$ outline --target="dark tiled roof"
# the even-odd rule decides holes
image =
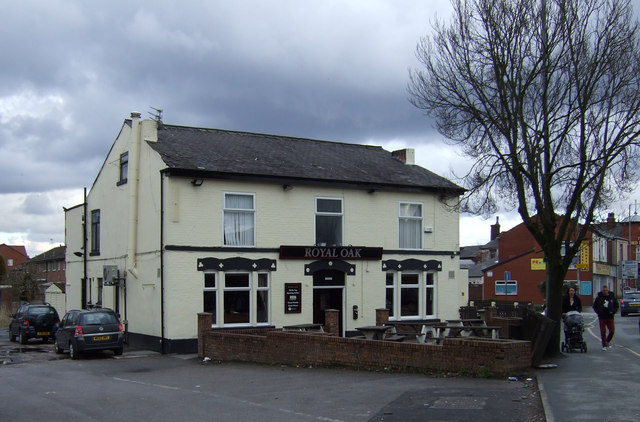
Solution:
[[[29,260],[29,262],[42,261],[64,260],[66,256],[66,246],[62,245],[56,247],[38,255],[33,258]]]
[[[392,188],[425,190],[461,194],[464,190],[447,179],[416,165],[407,165],[393,157],[391,153],[377,146],[332,142],[272,135],[168,125],[162,125],[158,130],[158,141],[148,143],[157,152],[173,174],[200,174],[204,177],[241,177],[268,180],[289,181],[293,184],[298,183],[344,184],[372,188]]]

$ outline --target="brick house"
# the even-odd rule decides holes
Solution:
[[[532,302],[541,306],[545,301],[545,297],[541,292],[539,286],[546,279],[546,271],[543,252],[533,237],[522,223],[509,230],[501,233],[491,242],[497,242],[497,250],[495,262],[483,268],[483,295],[485,300],[494,299],[499,301],[520,302]],[[592,304],[593,282],[593,275],[591,268],[590,253],[586,253],[588,264],[578,262],[578,266],[572,265],[565,277],[565,281],[572,282],[579,286],[583,306]],[[591,238],[589,233],[588,239],[584,241],[585,248],[590,249]]]
[[[592,250],[593,290],[594,296],[601,290],[602,286],[607,285],[618,297],[622,297],[622,289],[627,288],[635,287],[635,279],[623,279],[622,269],[623,261],[630,259],[636,260],[636,251],[631,248],[629,244],[629,225],[624,223],[617,222],[614,213],[608,213],[607,220],[603,222],[593,225]]]
[[[26,261],[23,266],[37,281],[45,287],[49,287],[51,283],[64,283],[66,280],[65,274],[66,264],[66,246],[60,245],[36,256]]]
[[[0,244],[0,259],[4,260],[7,275],[17,268],[22,263],[29,259],[24,245],[9,245],[2,243],[4,244]],[[0,310],[6,309],[10,309],[12,300],[11,291],[11,287],[6,280],[0,280]]]
[[[374,146],[213,129],[169,125],[155,120],[141,120],[138,112],[125,121],[83,203],[65,210],[67,257],[67,307],[105,306],[115,309],[124,319],[130,345],[165,352],[194,352],[197,348],[197,313],[206,312],[213,314],[213,328],[279,327],[305,323],[323,323],[325,309],[337,309],[340,335],[349,336],[357,327],[375,324],[376,309],[389,308],[392,319],[458,318],[458,308],[466,303],[467,277],[459,262],[459,214],[453,207],[464,189],[414,163],[414,150],[408,149],[392,153]]]

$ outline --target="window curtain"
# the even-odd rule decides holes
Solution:
[[[316,243],[319,245],[324,245],[329,246],[342,244],[342,216],[320,216],[316,216]]]
[[[226,211],[224,217],[225,245],[232,246],[254,246],[254,233],[253,226],[254,222],[253,213],[249,212],[236,212]]]
[[[415,220],[411,219],[401,218],[400,221],[400,247],[402,248],[417,249],[421,248],[421,220]]]
[[[248,195],[225,195],[225,201],[224,228],[225,245],[232,246],[254,246],[254,228],[253,197]],[[231,211],[236,210],[252,210],[250,211]]]
[[[400,222],[399,226],[400,236],[400,248],[415,249],[419,249],[423,246],[421,245],[422,213],[422,206],[419,204],[412,204],[404,203],[400,205]]]

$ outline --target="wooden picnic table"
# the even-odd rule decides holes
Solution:
[[[430,319],[428,320],[404,320],[388,321],[386,325],[390,326],[389,334],[400,336],[414,336],[418,342],[423,344],[429,339],[437,337],[437,332],[434,328],[441,323],[439,319]]]
[[[447,323],[452,324],[458,324],[464,326],[486,326],[486,324],[485,320],[481,319],[460,319],[456,320],[447,320]]]
[[[371,340],[383,340],[386,331],[392,328],[391,326],[365,326],[363,327],[357,327],[356,330],[360,331],[364,335],[366,339]]]
[[[485,337],[490,337],[493,339],[498,339],[500,326],[490,326],[484,325],[470,326],[465,326],[458,324],[441,324],[436,326],[436,336],[438,340],[449,337],[466,337],[470,336]]]
[[[313,332],[316,333],[324,333],[324,330],[322,324],[316,323],[310,324],[303,324],[291,325],[283,326],[283,330],[286,331]]]

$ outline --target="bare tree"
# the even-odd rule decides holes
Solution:
[[[433,35],[422,38],[417,47],[417,55],[424,67],[410,72],[409,90],[413,104],[435,118],[439,130],[453,145],[458,145],[473,164],[462,180],[469,190],[462,203],[467,211],[490,213],[500,206],[516,208],[527,228],[544,251],[547,271],[547,315],[560,322],[563,278],[593,220],[614,200],[624,196],[638,182],[638,134],[640,130],[640,56],[638,24],[634,18],[629,0],[452,0],[454,12],[450,23],[435,21]],[[559,352],[560,323],[547,350],[547,355]]]

